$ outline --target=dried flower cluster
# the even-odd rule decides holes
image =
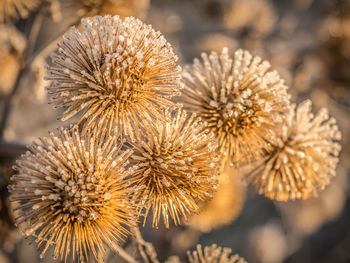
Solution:
[[[59,107],[69,108],[63,113],[61,120],[67,120],[79,112],[83,111],[78,123],[84,125],[84,130],[101,121],[108,122],[110,131],[115,128],[123,134],[134,138],[134,133],[138,133],[143,127],[152,124],[153,119],[163,118],[161,110],[176,105],[169,100],[173,96],[178,94],[180,87],[179,81],[181,68],[176,64],[177,58],[174,54],[170,45],[159,32],[154,31],[151,26],[147,26],[139,20],[131,17],[122,20],[117,16],[108,16],[102,17],[96,16],[90,19],[81,19],[84,29],[80,33],[74,26],[59,44],[59,52],[52,55],[52,66],[48,68],[48,74],[47,79],[51,81],[48,91],[51,101]]]
[[[106,136],[98,130],[94,131],[88,131],[83,138],[77,129],[68,130],[62,128],[57,135],[50,133],[49,137],[41,138],[29,146],[30,150],[20,158],[14,168],[19,173],[12,177],[14,184],[9,186],[12,201],[16,201],[15,206],[18,213],[15,221],[27,236],[34,236],[38,245],[42,249],[41,258],[50,246],[55,244],[54,257],[65,261],[71,252],[74,261],[76,255],[80,261],[86,260],[91,251],[95,257],[105,250],[105,244],[113,249],[117,243],[125,237],[128,232],[126,227],[134,223],[136,208],[130,198],[132,190],[129,186],[133,183],[131,179],[125,180],[129,173],[126,169],[127,160],[131,153],[129,150],[122,151],[115,138]]]
[[[248,164],[249,172],[244,175],[248,183],[252,184],[258,193],[277,201],[304,199],[314,196],[328,184],[335,173],[339,152],[341,135],[334,119],[329,117],[327,110],[323,109],[315,116],[311,113],[311,101],[306,101],[298,107],[291,106],[287,88],[277,72],[270,69],[270,64],[244,50],[237,50],[231,57],[226,47],[219,53],[204,53],[182,72],[171,46],[161,34],[135,17],[122,18],[131,14],[143,17],[150,0],[79,0],[81,16],[111,13],[121,15],[84,18],[78,28],[73,27],[58,45],[58,50],[51,55],[52,60],[45,78],[51,82],[47,89],[50,100],[56,107],[66,109],[59,118],[64,121],[76,117],[75,125],[68,129],[62,128],[32,143],[13,168],[18,172],[11,178],[13,182],[9,187],[16,223],[26,236],[33,238],[41,250],[41,258],[53,245],[53,256],[65,261],[69,258],[84,262],[92,253],[96,260],[103,257],[107,246],[124,257],[130,258],[117,244],[129,234],[128,227],[133,227],[142,215],[144,225],[152,213],[152,226],[158,228],[162,222],[167,229],[172,224],[179,225],[184,217],[195,228],[205,231],[230,223],[242,209],[245,197],[245,191],[236,172],[238,167]],[[270,1],[236,0],[224,18],[226,26],[237,31],[251,26],[253,33],[263,35],[271,31],[276,19]],[[188,252],[188,263],[247,263],[243,258],[231,254],[231,250],[214,245],[203,248],[199,244],[196,251]],[[5,0],[0,4],[0,22],[24,16],[41,1]],[[148,256],[156,261],[156,254],[149,243],[142,241],[136,228],[135,233],[141,257]],[[0,73],[6,71],[12,57],[8,58],[3,54],[6,67],[0,67]],[[171,99],[181,95],[182,108]],[[177,256],[166,262],[181,262]],[[51,9],[60,5],[57,1],[52,3]]]
[[[205,203],[201,208],[199,214],[192,217],[190,221],[190,225],[194,228],[204,232],[208,232],[212,230],[224,226],[222,225],[230,224],[240,213],[243,207],[245,199],[245,187],[241,181],[239,176],[233,168],[229,167],[225,167],[219,176],[218,181],[219,183],[217,191],[214,195],[213,199]]]
[[[24,18],[28,16],[29,11],[34,9],[38,4],[40,0],[1,0],[0,5],[0,23],[6,22],[20,18]]]
[[[217,185],[217,181],[216,177],[218,168],[217,145],[213,135],[205,131],[198,118],[193,114],[189,116],[183,110],[176,110],[178,111],[166,113],[167,121],[156,120],[152,126],[144,130],[144,135],[131,144],[133,148],[134,153],[131,157],[136,164],[136,168],[133,174],[135,178],[137,187],[136,200],[140,200],[142,206],[145,206],[146,210],[145,220],[150,209],[152,208],[153,214],[153,221],[152,225],[158,227],[161,216],[166,227],[169,227],[169,215],[176,225],[180,223],[180,216],[184,216],[185,220],[191,214],[198,212],[198,202],[207,200],[212,197]]]
[[[228,51],[225,47],[220,55],[214,52],[209,55],[202,53],[202,62],[196,58],[192,67],[186,67],[183,76],[183,82],[185,86],[182,97],[185,108],[191,112],[195,112],[207,123],[207,128],[216,134],[223,159],[233,163],[240,162],[248,162],[262,157],[270,147],[270,140],[276,136],[278,127],[283,122],[283,114],[289,110],[289,97],[286,87],[276,71],[269,71],[270,65],[267,61],[263,61],[258,57],[254,57],[247,51],[239,50],[234,53],[233,60],[229,56]]]
[[[210,199],[217,186],[218,161],[217,142],[213,133],[206,130],[197,114],[188,114],[184,111],[171,109],[176,105],[169,99],[174,95],[179,95],[180,83],[180,68],[176,64],[177,59],[170,46],[160,33],[135,18],[127,18],[123,21],[117,16],[96,17],[81,20],[84,27],[82,31],[72,28],[59,45],[59,52],[52,55],[53,65],[49,67],[47,79],[52,80],[48,90],[52,101],[59,107],[68,108],[61,118],[65,120],[83,111],[77,125],[70,130],[62,129],[57,136],[53,133],[30,146],[31,151],[22,156],[16,167],[18,174],[13,176],[14,185],[9,186],[19,214],[15,219],[27,235],[35,236],[43,256],[51,244],[55,244],[54,257],[66,260],[69,254],[82,260],[87,260],[89,251],[93,252],[95,258],[103,252],[105,244],[117,251],[116,243],[128,233],[126,227],[135,222],[141,210],[145,212],[145,221],[151,208],[153,213],[153,226],[157,227],[162,216],[165,226],[169,228],[169,216],[177,226],[180,222],[180,215],[186,218],[199,210],[198,203]],[[134,149],[120,152],[120,134],[127,139],[126,147]],[[134,163],[126,170],[129,158]]]
[[[311,112],[311,101],[306,101],[299,105],[297,109],[292,108],[290,113],[283,128],[282,138],[274,143],[274,149],[268,157],[250,173],[247,175],[247,179],[255,188],[259,193],[264,195],[269,198],[280,201],[285,201],[299,199],[307,199],[312,196],[317,196],[318,191],[323,190],[330,181],[331,177],[335,175],[336,166],[338,162],[338,157],[341,147],[339,143],[341,136],[334,118],[329,118],[327,109],[321,109],[315,117]]]
[[[204,252],[203,250],[201,246],[202,245],[197,245],[197,250],[193,251],[192,253],[188,252],[188,255],[189,263],[247,263],[243,258],[236,254],[234,255],[230,255],[232,251],[230,248],[223,247],[219,247],[215,244],[212,244],[214,245],[204,247]]]

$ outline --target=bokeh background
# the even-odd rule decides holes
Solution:
[[[294,101],[298,103],[306,99],[312,99],[314,111],[327,106],[331,115],[335,117],[343,135],[342,150],[336,176],[331,183],[318,197],[309,200],[284,203],[275,202],[258,195],[250,188],[246,189],[237,182],[222,195],[213,210],[226,201],[227,217],[224,210],[203,219],[208,225],[198,229],[199,223],[194,223],[179,227],[153,229],[147,225],[142,230],[145,239],[153,243],[161,263],[173,254],[184,258],[186,251],[194,248],[196,244],[209,245],[213,243],[230,248],[251,263],[303,263],[310,262],[327,263],[350,262],[350,201],[348,196],[350,159],[350,2],[346,0],[131,0],[119,0],[98,10],[92,8],[94,1],[74,0],[52,0],[41,4],[41,9],[34,10],[26,19],[22,19],[13,24],[0,24],[0,92],[3,138],[0,142],[0,262],[40,262],[35,246],[21,236],[14,226],[8,200],[7,185],[12,172],[11,166],[18,155],[25,151],[25,145],[62,124],[56,120],[59,112],[48,105],[45,92],[44,67],[49,60],[48,56],[62,35],[83,16],[108,13],[137,16],[162,32],[175,49],[181,65],[190,64],[201,52],[220,51],[227,46],[231,54],[238,48],[248,49],[251,53],[269,61],[285,80]],[[36,25],[40,24],[33,39],[28,38],[28,28]],[[111,254],[106,262],[124,262],[120,258]],[[31,53],[23,63],[17,57],[25,51]],[[42,262],[54,262],[48,252]],[[214,220],[226,217],[224,225]]]

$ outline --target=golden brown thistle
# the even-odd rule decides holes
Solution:
[[[84,16],[104,15],[108,14],[113,15],[118,15],[122,17],[134,16],[138,18],[143,19],[146,17],[147,11],[149,4],[149,0],[81,0],[83,7],[79,12],[79,15]]]
[[[163,118],[162,109],[175,106],[169,99],[180,92],[180,67],[176,65],[177,58],[174,54],[170,45],[160,33],[153,30],[151,26],[146,25],[136,18],[129,17],[122,20],[117,16],[96,16],[90,19],[82,19],[84,30],[80,33],[74,26],[59,44],[59,52],[52,55],[53,66],[48,67],[48,79],[52,81],[48,89],[50,100],[61,108],[68,108],[62,115],[61,119],[65,120],[82,111],[82,115],[78,122],[84,124],[84,133],[86,128],[94,126],[98,121],[107,121],[110,129],[117,128],[123,135],[127,135],[133,138],[144,126],[151,125],[154,119]]]
[[[187,252],[189,261],[189,263],[247,263],[243,258],[236,254],[234,255],[230,255],[232,251],[230,248],[224,247],[219,247],[215,244],[210,245],[212,246],[208,246],[204,247],[204,252],[201,245],[197,245],[197,250],[196,250],[192,252]]]
[[[1,0],[0,3],[0,23],[7,22],[12,20],[16,20],[19,18],[26,18],[31,10],[32,10],[37,6],[40,1],[38,0]]]
[[[331,177],[335,175],[336,166],[338,162],[338,155],[342,146],[338,143],[341,138],[341,134],[335,122],[335,118],[329,118],[328,111],[324,108],[320,110],[315,117],[311,112],[311,101],[303,101],[295,111],[295,104],[289,114],[283,127],[282,137],[274,142],[274,149],[268,157],[251,172],[247,176],[248,182],[253,185],[259,194],[263,194],[268,198],[280,201],[285,201],[299,199],[306,199],[315,196],[329,184]]]
[[[42,250],[41,257],[45,254],[50,245],[55,245],[54,252],[54,257],[66,261],[69,254],[72,254],[73,260],[88,260],[88,255],[91,251],[95,258],[104,251],[104,244],[114,249],[119,241],[125,238],[128,233],[127,226],[135,223],[135,205],[130,198],[132,189],[129,187],[133,180],[124,180],[130,173],[126,170],[127,160],[131,154],[130,150],[120,151],[121,147],[114,137],[108,137],[98,131],[88,131],[84,137],[80,135],[77,129],[69,130],[61,128],[57,135],[50,133],[49,137],[41,138],[29,146],[30,150],[19,159],[14,169],[19,172],[12,177],[14,184],[9,186],[12,201],[16,201],[15,210],[18,214],[15,220],[26,236],[33,236]]]
[[[278,128],[283,119],[283,115],[289,110],[289,97],[286,87],[276,71],[269,71],[270,65],[267,61],[263,61],[258,57],[252,57],[248,51],[239,50],[235,52],[232,59],[228,56],[228,51],[225,47],[220,55],[214,52],[209,55],[202,53],[202,62],[196,58],[192,67],[186,67],[183,74],[183,82],[185,86],[182,97],[185,108],[191,112],[196,112],[206,123],[207,128],[216,134],[223,160],[234,163],[251,161],[262,157],[269,148],[269,141],[278,134]]]
[[[245,188],[242,183],[240,177],[235,172],[233,168],[229,167],[225,167],[221,173],[218,179],[219,183],[217,191],[214,195],[213,199],[205,203],[201,208],[199,214],[192,217],[190,221],[190,225],[194,228],[204,232],[207,232],[217,228],[221,227],[230,223],[239,215],[242,210],[245,199]]]
[[[145,129],[142,137],[138,138],[132,145],[134,152],[131,158],[136,165],[136,169],[133,173],[138,189],[135,196],[141,207],[146,207],[145,221],[150,209],[152,208],[153,214],[153,226],[157,227],[162,215],[165,226],[169,228],[169,214],[176,226],[181,223],[180,216],[183,216],[186,220],[189,215],[198,212],[198,207],[197,203],[211,198],[216,188],[217,182],[216,178],[218,167],[217,148],[215,140],[212,134],[204,131],[199,119],[194,115],[188,116],[182,109],[171,113],[166,113],[167,121],[156,120],[153,125]]]

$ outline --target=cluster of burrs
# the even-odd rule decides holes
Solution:
[[[170,45],[161,34],[139,20],[132,17],[122,19],[117,16],[97,16],[82,20],[81,30],[73,27],[58,45],[58,51],[51,55],[52,63],[47,67],[48,91],[50,102],[66,110],[61,117],[63,121],[79,114],[81,118],[70,128],[62,128],[30,144],[28,152],[21,157],[14,168],[18,171],[12,178],[14,183],[9,186],[16,216],[15,221],[25,235],[34,237],[44,256],[50,245],[54,245],[54,257],[66,261],[70,254],[75,259],[87,261],[91,251],[95,258],[104,253],[106,246],[117,251],[117,244],[128,236],[130,227],[135,226],[143,214],[145,222],[151,208],[153,215],[153,226],[157,228],[162,216],[165,227],[169,227],[169,217],[177,224],[199,210],[198,202],[210,200],[216,188],[219,162],[214,134],[205,130],[202,122],[195,114],[187,113],[170,99],[175,95],[180,95],[181,83],[181,69]]]
[[[286,86],[276,71],[270,71],[270,63],[252,55],[247,51],[237,50],[231,58],[226,48],[220,53],[202,54],[202,60],[197,59],[182,72],[170,45],[161,34],[134,17],[123,18],[108,16],[83,19],[79,28],[73,27],[58,45],[58,51],[51,55],[52,63],[47,67],[48,93],[51,102],[57,107],[66,109],[59,119],[66,120],[78,115],[78,121],[69,128],[62,128],[30,144],[28,152],[17,161],[13,183],[9,186],[16,216],[16,222],[26,235],[34,237],[43,254],[54,244],[54,257],[66,260],[69,255],[80,260],[87,260],[91,251],[95,258],[104,253],[105,245],[117,251],[117,244],[129,234],[128,228],[136,225],[140,216],[147,218],[152,211],[152,225],[157,228],[161,220],[168,229],[171,219],[176,226],[201,210],[215,212],[215,206],[233,210],[221,219],[223,224],[233,219],[241,208],[244,198],[244,191],[230,191],[229,186],[237,187],[237,183],[231,180],[226,168],[247,165],[252,168],[244,177],[260,193],[272,199],[283,201],[313,197],[328,184],[335,171],[340,149],[340,133],[333,118],[329,118],[327,111],[322,109],[315,117],[311,112],[311,102],[305,102],[296,108],[290,101]],[[237,257],[229,257],[229,252],[215,246],[189,254],[189,262],[216,262],[224,257],[226,262],[245,262]],[[181,95],[179,104],[172,101],[175,95]],[[200,228],[209,229],[215,226],[198,224]],[[218,196],[208,203],[218,188]],[[232,198],[233,202],[222,202],[226,198]],[[201,222],[198,218],[191,222]]]

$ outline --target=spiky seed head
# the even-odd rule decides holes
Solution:
[[[217,262],[224,263],[247,263],[243,258],[236,254],[234,255],[230,255],[232,251],[230,248],[224,247],[220,247],[215,244],[213,244],[209,246],[204,247],[204,251],[201,245],[197,244],[197,249],[192,252],[187,252],[189,263],[219,263]]]
[[[204,232],[208,232],[214,229],[221,227],[230,223],[241,213],[244,204],[246,188],[234,168],[227,166],[225,166],[220,173],[218,180],[219,184],[217,190],[212,199],[202,204],[199,214],[191,217],[190,222],[190,226]]]
[[[2,0],[0,3],[0,23],[12,21],[10,20],[16,20],[19,18],[26,18],[31,10],[33,10],[40,2],[40,0]]]
[[[50,133],[48,137],[43,137],[29,146],[29,150],[18,160],[14,169],[19,172],[12,177],[13,184],[8,187],[11,193],[10,200],[15,201],[16,223],[26,236],[33,236],[42,250],[41,257],[45,254],[50,245],[54,245],[54,257],[66,261],[69,254],[72,254],[73,259],[88,260],[88,255],[91,251],[95,257],[104,251],[105,244],[112,249],[128,234],[127,226],[135,223],[136,211],[134,203],[130,198],[132,189],[129,187],[133,180],[124,180],[130,173],[126,169],[127,159],[131,154],[130,150],[122,151],[115,138],[105,136],[102,132],[89,130],[83,138],[76,128],[69,130],[61,128],[57,135]]]
[[[269,71],[270,65],[267,61],[262,61],[260,57],[253,57],[248,51],[240,50],[236,51],[233,58],[229,58],[228,49],[224,48],[221,54],[213,52],[209,55],[202,53],[202,61],[195,59],[193,65],[185,68],[183,75],[183,82],[185,86],[182,98],[185,109],[191,112],[196,112],[206,123],[207,129],[213,131],[216,135],[223,160],[230,163],[247,162],[261,158],[269,148],[269,140],[278,133],[278,129],[283,119],[283,114],[289,110],[289,97],[286,87],[276,71]]]
[[[217,185],[218,162],[216,141],[212,134],[204,130],[200,121],[194,114],[190,115],[180,109],[176,111],[166,112],[166,121],[157,120],[154,124],[143,131],[143,136],[139,138],[133,143],[131,143],[134,153],[131,158],[136,168],[133,173],[136,183],[138,189],[135,195],[136,200],[139,200],[140,207],[145,207],[146,211],[144,219],[144,224],[151,208],[153,215],[153,226],[157,227],[162,216],[166,228],[169,228],[169,215],[176,226],[181,223],[180,215],[187,220],[188,216],[194,213],[198,212],[198,202],[206,200],[212,197]]]
[[[144,126],[151,125],[154,119],[158,119],[164,117],[160,110],[176,105],[169,99],[174,95],[178,94],[180,87],[180,67],[176,65],[177,58],[174,54],[170,45],[160,33],[153,30],[151,26],[147,25],[135,18],[129,17],[122,20],[117,16],[107,16],[102,17],[98,16],[82,20],[83,30],[79,31],[73,27],[59,44],[58,53],[52,53],[52,66],[48,67],[47,79],[52,81],[48,88],[49,97],[54,104],[61,108],[68,108],[61,116],[62,121],[68,119],[82,111],[82,115],[78,122],[84,126],[84,131],[102,120],[108,122],[110,130],[116,128],[123,135],[133,138]]]
[[[338,157],[341,147],[339,143],[341,138],[341,134],[334,118],[329,117],[327,109],[323,108],[314,116],[311,111],[312,102],[308,100],[301,103],[296,110],[294,104],[283,126],[283,132],[281,138],[275,141],[273,150],[270,155],[251,172],[247,176],[248,182],[253,185],[259,194],[263,194],[268,198],[279,201],[284,201],[300,199],[306,199],[315,196],[329,184],[330,180],[336,173],[336,168],[338,161]]]

